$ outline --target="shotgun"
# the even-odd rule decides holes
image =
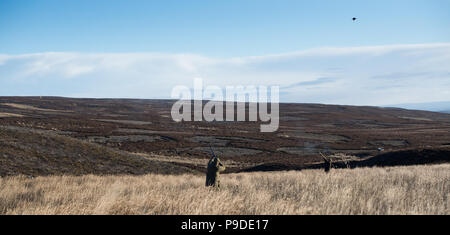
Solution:
[[[217,158],[211,146],[210,145],[210,150],[212,155],[211,158],[211,159],[216,158]]]

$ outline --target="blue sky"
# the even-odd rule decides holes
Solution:
[[[32,0],[0,0],[0,95],[50,95],[84,97],[111,97],[168,98],[174,85],[192,85],[193,77],[201,77],[210,85],[281,85],[281,100],[287,102],[310,102],[367,105],[381,105],[445,101],[450,101],[450,0],[360,0],[276,1],[260,0],[194,1],[172,0],[158,1]],[[354,23],[351,17],[358,17]]]
[[[144,52],[189,53],[220,57],[251,56],[288,52],[326,46],[340,47],[397,44],[425,43],[450,42],[450,0],[380,0],[372,1],[324,0],[312,1],[290,0],[229,0],[225,1],[203,0],[160,0],[126,1],[108,0],[102,1],[88,0],[1,0],[0,5],[0,53],[17,54],[55,51],[86,52]],[[351,22],[351,17],[359,17],[358,23]]]

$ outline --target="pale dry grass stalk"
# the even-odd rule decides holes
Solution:
[[[136,176],[61,176],[39,177],[32,179],[23,176],[0,178],[0,214],[450,214],[448,197],[450,193],[450,164],[443,165],[382,168],[371,168],[332,170],[329,175],[319,170],[292,172],[254,173],[222,175],[222,188],[218,190],[204,188],[204,177],[191,175],[171,176],[156,175]]]

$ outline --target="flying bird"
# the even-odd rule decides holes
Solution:
[[[352,20],[355,21],[358,19],[355,17],[353,17]]]

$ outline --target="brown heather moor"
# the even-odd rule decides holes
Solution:
[[[448,197],[450,193],[450,164],[442,165],[398,167],[386,168],[365,168],[332,170],[329,175],[320,170],[307,170],[299,172],[248,173],[221,175],[222,186],[220,190],[204,188],[205,178],[197,175],[183,175],[105,176],[54,176],[38,177],[33,179],[22,176],[0,178],[0,214],[446,214],[450,214]]]

